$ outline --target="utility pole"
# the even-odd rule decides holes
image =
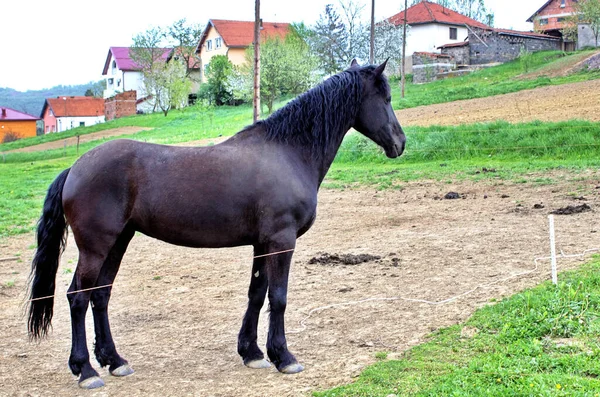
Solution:
[[[261,27],[260,12],[260,0],[255,0],[255,15],[254,38],[254,74],[253,97],[253,122],[256,122],[260,117],[260,31]]]
[[[403,31],[403,42],[401,70],[401,97],[404,98],[405,96],[405,76],[406,54],[406,38],[407,16],[407,4],[408,0],[405,0]]]
[[[374,64],[374,18],[375,0],[372,0],[371,18],[370,33],[370,45],[369,62],[370,64]]]

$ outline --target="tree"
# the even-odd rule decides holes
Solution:
[[[346,64],[346,55],[347,33],[346,28],[332,4],[325,5],[325,13],[321,14],[314,28],[313,42],[312,45],[313,50],[317,55],[321,69],[325,75],[331,75],[339,72]]]
[[[86,90],[84,95],[87,96],[91,97],[102,98],[103,96],[104,91],[106,88],[106,80],[101,80],[96,82]]]
[[[159,109],[167,116],[170,109],[185,106],[187,102],[187,97],[191,88],[191,82],[187,77],[188,66],[182,58],[176,56],[168,58],[167,55],[172,54],[172,49],[162,47],[166,34],[162,28],[150,28],[149,30],[134,37],[134,43],[130,50],[131,59],[139,66],[143,76],[144,88],[144,93],[152,105],[154,110]]]
[[[346,35],[345,44],[346,46],[343,50],[343,56],[341,60],[343,69],[347,67],[353,59],[359,56],[366,60],[370,59],[368,49],[369,51],[369,30],[368,25],[364,23],[362,19],[365,6],[352,0],[340,0],[339,3],[341,10],[342,22],[345,27]]]
[[[211,60],[206,71],[207,82],[201,87],[202,96],[209,100],[209,103],[213,103],[218,106],[220,106],[231,102],[233,98],[233,91],[231,82],[233,75],[233,65],[225,55],[215,55]]]
[[[388,74],[400,74],[401,63],[404,57],[403,54],[403,33],[404,23],[397,26],[387,20],[376,25],[374,38],[375,44],[375,64],[379,64],[387,59],[389,59],[386,69]]]
[[[164,31],[164,34],[167,41],[168,45],[174,49],[174,56],[178,57],[183,60],[186,67],[186,77],[190,78],[192,70],[199,67],[200,61],[196,55],[196,48],[203,31],[200,25],[196,24],[188,24],[185,18],[175,22]]]
[[[318,63],[317,58],[310,53],[309,47],[293,28],[284,39],[277,37],[270,37],[260,44],[260,62],[261,66],[260,87],[261,103],[266,104],[269,114],[273,111],[274,102],[283,95],[289,94],[296,95],[310,88],[314,83],[314,72]],[[246,62],[243,67],[244,74],[250,78],[252,73],[253,48],[249,48],[246,54]]]
[[[174,59],[169,62],[158,66],[163,68],[153,76],[154,80],[155,93],[153,99],[157,107],[161,109],[165,117],[171,109],[176,108],[184,107],[187,103],[188,96],[191,88],[191,81],[186,78],[187,67],[182,60]]]

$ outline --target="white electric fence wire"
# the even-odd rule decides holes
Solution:
[[[551,259],[554,257],[551,256],[547,257],[539,257],[534,259],[534,268],[530,270],[518,273],[495,281],[477,286],[461,294],[439,301],[431,301],[422,299],[402,297],[403,296],[393,297],[372,297],[359,300],[343,302],[334,304],[327,305],[311,309],[308,313],[299,323],[301,328],[285,332],[291,334],[300,333],[307,329],[306,321],[316,313],[326,310],[340,307],[349,306],[376,301],[395,301],[400,300],[417,303],[422,303],[430,305],[439,305],[446,304],[468,295],[479,289],[486,288],[515,278],[524,276],[536,272],[539,267],[538,261]],[[581,253],[568,255],[561,250],[559,258],[572,258],[583,257],[590,253],[600,251],[600,248],[587,249]]]

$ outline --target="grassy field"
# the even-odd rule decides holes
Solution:
[[[531,54],[529,72],[525,73],[522,63],[519,59],[494,67],[485,69],[460,77],[436,81],[426,84],[407,84],[405,91],[405,98],[401,98],[399,84],[392,84],[392,94],[394,109],[402,109],[466,99],[479,98],[508,93],[545,86],[577,82],[600,78],[600,70],[579,72],[565,76],[552,76],[553,65],[557,68],[572,64],[581,59],[582,55],[586,53],[593,54],[593,51],[583,51],[572,53],[567,53],[560,51],[546,51]],[[544,71],[548,71],[548,75],[544,75]]]
[[[393,103],[395,110],[464,99],[478,98],[507,93],[549,85],[554,85],[600,78],[600,71],[585,71],[561,77],[549,77],[535,74],[536,71],[550,70],[575,61],[591,51],[581,51],[574,53],[567,53],[559,51],[546,51],[532,54],[529,69],[533,77],[528,79],[519,59],[461,77],[424,84],[407,84],[405,98],[401,98],[398,81],[391,80]],[[226,106],[214,108],[199,105],[180,110],[170,111],[168,118],[159,113],[126,117],[89,127],[80,127],[58,134],[51,134],[17,141],[0,145],[0,153],[10,150],[104,130],[128,126],[150,127],[152,131],[140,132],[131,138],[159,143],[170,144],[233,134],[252,122],[252,109],[249,104],[235,107]],[[4,154],[2,162],[35,160],[31,155],[19,154]],[[43,153],[39,159],[57,158],[65,155],[61,149],[51,153]],[[89,150],[95,144],[89,144],[82,146],[81,151]],[[277,102],[275,108],[282,106],[287,100]],[[76,153],[73,149],[65,154],[70,155]]]
[[[590,396],[600,396],[600,270],[600,256],[596,256],[593,260],[576,271],[562,273],[556,286],[548,282],[478,310],[466,323],[439,330],[430,336],[430,340],[405,352],[400,360],[388,360],[386,351],[376,355],[380,362],[366,369],[355,383],[315,394],[319,397],[432,396]]]

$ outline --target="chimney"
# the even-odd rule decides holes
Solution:
[[[6,118],[7,116],[6,112],[6,108],[2,108],[1,113],[1,117]]]

